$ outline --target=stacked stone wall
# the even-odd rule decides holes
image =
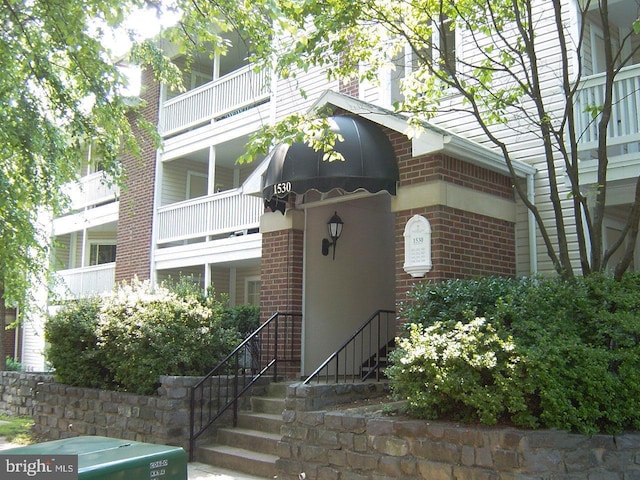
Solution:
[[[156,396],[146,396],[129,393],[77,387],[56,383],[52,376],[10,372],[0,372],[0,414],[32,416],[35,424],[34,433],[43,440],[54,440],[85,435],[97,435],[149,443],[180,446],[188,451],[190,432],[190,387],[199,381],[201,377],[160,376],[161,385]],[[224,386],[230,383],[223,380],[219,383]]]
[[[334,399],[356,398],[358,392],[349,390],[363,387],[346,385],[337,387],[296,385],[289,387],[282,440],[279,446],[279,478],[297,479],[303,473],[308,480],[385,480],[389,479],[470,480],[589,480],[640,480],[640,433],[587,436],[547,430],[529,431],[506,428],[460,425],[442,422],[414,420],[388,415],[379,406],[333,410],[325,408]]]
[[[31,416],[34,412],[34,401],[38,390],[43,384],[53,382],[53,376],[45,374],[36,374],[4,371],[0,371],[0,413],[9,416]]]

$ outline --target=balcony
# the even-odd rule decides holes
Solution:
[[[627,153],[625,145],[640,142],[640,65],[632,65],[622,69],[616,78],[613,89],[614,105],[608,131],[608,146],[621,146],[620,154]],[[576,129],[579,135],[578,146],[581,151],[597,148],[598,136],[598,117],[594,118],[592,114],[588,109],[603,105],[605,78],[604,74],[598,74],[587,78],[582,81],[577,92],[575,113],[576,117]]]
[[[268,70],[255,71],[252,66],[248,65],[218,79],[196,88],[165,102],[161,107],[160,115],[159,130],[161,134],[166,137],[200,125],[239,113],[269,100],[271,76]]]
[[[239,231],[258,228],[260,217],[264,210],[262,198],[244,195],[239,187],[222,193],[176,203],[158,208],[157,216],[157,244],[163,244],[191,240],[199,238],[229,235]]]
[[[63,192],[70,198],[70,206],[72,210],[80,210],[102,204],[115,201],[119,195],[119,188],[107,180],[102,172],[96,172],[83,177],[77,182],[66,184],[63,188]]]
[[[106,292],[112,291],[115,283],[115,263],[108,263],[99,265],[87,267],[70,269],[57,271],[55,275],[57,282],[53,290],[61,297],[65,299],[74,298],[81,298]]]

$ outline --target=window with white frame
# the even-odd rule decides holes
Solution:
[[[260,288],[261,284],[259,275],[245,278],[245,304],[256,306],[259,306],[260,296]]]
[[[207,175],[189,170],[187,173],[186,196],[187,200],[204,196],[207,194],[207,188],[208,179]]]
[[[439,64],[441,70],[451,73],[456,72],[456,58],[457,32],[451,19],[445,17],[441,17],[438,25],[433,30],[433,38],[430,47],[429,53],[435,64]]]

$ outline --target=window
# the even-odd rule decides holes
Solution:
[[[259,277],[248,277],[245,281],[245,303],[249,305],[259,306],[260,296],[260,287],[261,285]]]
[[[414,67],[418,66],[420,62],[420,58],[425,56],[432,59],[434,65],[439,65],[439,69],[453,74],[456,70],[456,57],[457,33],[453,25],[452,20],[443,16],[438,23],[433,29],[433,34],[431,43],[419,57],[416,52],[412,52],[412,57]]]
[[[116,244],[111,244],[91,243],[89,251],[89,265],[91,266],[115,262],[116,258]]]
[[[407,45],[404,52],[399,53],[392,59],[395,69],[389,76],[389,95],[392,103],[404,99],[399,87],[402,81],[408,75],[422,66],[426,63],[435,66],[440,70],[452,75],[457,71],[457,49],[461,44],[459,31],[453,28],[452,20],[442,16],[441,22],[433,30],[431,41],[418,46],[418,51]]]

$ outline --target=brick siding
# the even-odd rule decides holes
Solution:
[[[426,281],[440,281],[450,279],[468,279],[483,275],[516,276],[515,224],[505,220],[449,207],[444,205],[437,205],[396,212],[395,227],[396,249],[396,303],[407,302],[407,293],[415,283]],[[425,184],[438,181],[445,182],[507,200],[514,200],[512,182],[509,176],[442,154],[425,155],[413,158],[410,139],[400,133],[388,131],[398,159],[400,179],[399,189],[403,186]],[[422,215],[430,221],[432,233],[432,270],[423,278],[413,278],[403,270],[404,256],[404,229],[407,222],[414,215]]]
[[[132,279],[136,275],[142,280],[150,278],[155,175],[156,145],[150,135],[136,126],[136,116],[132,113],[131,118],[132,125],[140,146],[140,157],[128,153],[123,155],[122,160],[126,173],[126,187],[120,195],[118,229],[117,233],[116,282]],[[153,124],[157,125],[160,85],[153,80],[151,71],[144,71],[142,83],[146,88],[140,96],[146,104],[139,111],[139,115]]]
[[[262,243],[260,312],[263,323],[271,317],[275,312],[302,313],[303,252],[304,234],[301,230],[283,230],[281,231],[264,233]],[[286,363],[284,368],[279,367],[278,374],[290,378],[298,378],[300,371],[301,337],[301,329],[300,316],[285,332],[278,331],[279,344],[278,349],[286,355]],[[269,346],[273,346],[275,337],[262,338]],[[268,348],[263,349],[267,351],[272,350]]]
[[[407,293],[414,284],[425,281],[440,281],[450,279],[468,279],[482,275],[515,276],[516,269],[515,260],[515,224],[506,221],[443,206],[421,208],[396,213],[396,302],[401,303],[407,301]],[[422,215],[430,221],[432,233],[432,270],[423,278],[413,278],[403,270],[404,256],[404,229],[408,220],[415,214]]]

